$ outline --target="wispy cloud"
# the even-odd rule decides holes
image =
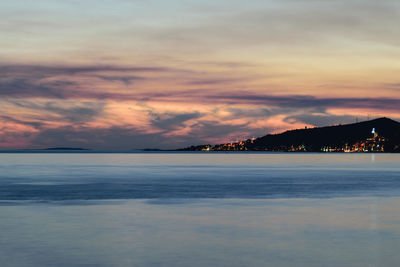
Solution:
[[[91,102],[83,101],[79,102],[73,101],[44,101],[14,100],[6,100],[5,103],[10,104],[9,108],[19,110],[18,115],[20,118],[13,116],[0,116],[5,120],[11,121],[22,124],[31,125],[38,128],[41,126],[46,125],[52,122],[61,122],[72,123],[75,125],[81,125],[79,124],[90,122],[101,116],[105,116],[104,111],[106,104],[102,102]]]
[[[400,2],[396,0],[372,1],[346,0],[324,1],[309,0],[253,1],[227,0],[181,1],[179,5],[162,0],[146,1],[81,1],[79,5],[72,1],[25,1],[24,5],[9,0],[0,10],[0,40],[0,147],[59,146],[81,146],[97,148],[179,147],[185,145],[208,142],[214,143],[249,136],[257,136],[305,125],[323,125],[348,122],[365,113],[382,114],[398,117],[400,103],[398,78],[399,66],[397,61],[400,41]]]
[[[137,101],[154,101],[184,103],[202,103],[234,105],[232,104],[253,105],[271,107],[277,106],[291,108],[337,108],[391,110],[397,110],[400,105],[400,98],[368,97],[317,97],[310,95],[271,95],[259,93],[252,91],[234,91],[211,89],[166,90],[162,91],[156,90],[152,92],[118,91],[113,92],[107,89],[99,88],[95,90],[89,87],[81,85],[77,82],[60,80],[37,80],[36,78],[28,79],[17,78],[13,80],[0,80],[0,95],[4,97],[13,98],[36,98],[38,97],[50,99],[77,99],[100,100]],[[127,78],[115,77],[110,80],[119,79],[142,79],[137,77],[129,77]]]
[[[207,122],[203,121],[195,124],[191,129],[190,134],[173,136],[164,134],[166,132],[156,133],[144,133],[136,129],[124,127],[96,128],[80,127],[82,128],[61,127],[53,129],[47,129],[40,132],[32,140],[32,144],[42,147],[66,146],[81,147],[101,149],[119,149],[123,150],[147,148],[177,148],[195,144],[210,143],[216,143],[221,142],[232,136],[242,136],[244,131],[249,135],[245,125],[238,126],[222,125],[216,122]],[[170,128],[166,126],[164,129]]]
[[[253,105],[269,107],[304,108],[337,108],[360,109],[399,110],[400,103],[400,99],[392,98],[340,97],[317,97],[310,95],[269,95],[245,91],[216,92],[213,90],[189,90],[187,91],[176,91],[165,93],[148,93],[133,95],[131,99],[136,100],[142,100],[188,102],[201,103],[236,105],[240,104],[245,105]]]
[[[199,118],[201,115],[199,112],[170,114],[172,113],[154,114],[152,111],[150,114],[151,119],[150,120],[151,125],[152,125],[163,130],[164,131],[175,130],[181,127],[184,127],[184,123],[190,120]]]
[[[41,78],[50,76],[61,75],[71,75],[91,73],[108,72],[163,72],[171,69],[161,67],[123,66],[72,66],[54,65],[50,66],[46,65],[11,65],[0,65],[0,70],[1,76],[20,75],[26,75],[32,77]]]
[[[124,76],[118,76],[102,75],[98,75],[97,78],[107,81],[112,81],[121,82],[126,85],[130,85],[132,82],[133,81],[139,81],[147,79],[144,77],[128,75]]]
[[[152,74],[173,71],[172,69],[159,67],[135,67],[113,66],[62,66],[40,65],[0,65],[0,95],[4,97],[19,98],[56,98],[60,99],[77,98],[84,98],[103,99],[107,98],[114,99],[122,98],[125,96],[108,90],[101,91],[101,88],[97,89],[92,87],[100,87],[98,79],[109,82],[121,82],[126,85],[130,85],[132,81],[146,80],[145,76],[134,75],[138,73],[145,74]]]

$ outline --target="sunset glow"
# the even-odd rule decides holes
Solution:
[[[385,116],[399,121],[400,92],[400,2],[395,0],[373,1],[344,0],[330,1],[292,0],[274,1],[224,1],[163,1],[159,0],[141,1],[60,1],[40,0],[23,3],[0,0],[0,149],[63,147],[80,147],[99,149],[174,148],[199,144],[228,142],[280,132],[289,129],[347,123]]]

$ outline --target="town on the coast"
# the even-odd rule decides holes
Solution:
[[[187,147],[179,150],[184,151],[265,151],[288,152],[343,152],[347,153],[362,152],[400,152],[400,123],[388,118],[380,118],[378,119],[351,124],[320,127],[299,129],[287,131],[279,134],[271,134],[258,138],[253,138],[240,141],[213,145],[209,144]]]

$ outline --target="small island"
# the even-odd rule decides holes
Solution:
[[[178,150],[181,151],[265,151],[288,152],[383,152],[400,153],[400,122],[384,117],[378,119],[343,125],[309,128],[291,130],[278,134],[269,134],[258,138],[243,140],[238,142],[226,143],[214,145],[208,144],[204,145],[192,146]]]
[[[74,151],[83,151],[81,150],[85,151],[90,149],[82,148],[66,147],[50,147],[52,148],[47,148],[43,150],[48,150],[48,151],[50,150],[55,151],[59,150]]]

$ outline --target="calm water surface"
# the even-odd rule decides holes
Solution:
[[[113,154],[3,154],[0,158],[0,258],[3,266],[398,266],[400,258],[400,154],[357,154],[245,153],[149,153]]]

